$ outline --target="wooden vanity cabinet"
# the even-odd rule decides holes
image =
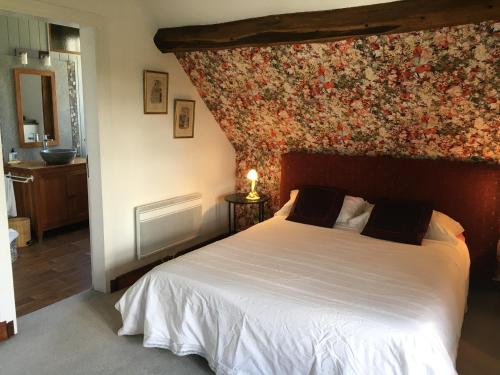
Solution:
[[[32,230],[39,241],[43,241],[43,235],[46,230],[57,228],[70,224],[88,220],[88,205],[86,165],[84,159],[76,159],[73,164],[57,166],[46,166],[41,162],[23,162],[14,166],[7,165],[4,170],[18,176],[34,176],[34,181],[27,183],[14,182],[14,187],[18,216],[30,217]]]

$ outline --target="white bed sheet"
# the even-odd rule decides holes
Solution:
[[[455,244],[425,239],[422,246],[405,245],[362,236],[357,232],[304,225],[275,217],[238,234],[156,267],[131,287],[115,306],[122,313],[123,325],[118,335],[144,334],[144,346],[166,348],[178,355],[199,354],[206,358],[213,370],[221,374],[456,374],[454,365],[466,301],[468,285],[469,256],[466,244],[459,240]]]

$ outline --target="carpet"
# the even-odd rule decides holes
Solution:
[[[92,291],[86,291],[22,317],[18,320],[19,334],[0,344],[0,375],[25,375],[29,374],[46,375],[146,375],[167,374],[171,375],[184,374],[213,374],[205,360],[198,356],[178,357],[166,350],[142,348],[142,336],[131,336],[119,337],[116,333],[121,325],[121,316],[114,308],[114,304],[121,296],[122,292],[107,295]]]
[[[20,333],[7,341],[0,344],[0,374],[23,375],[27,374],[52,375],[58,374],[71,375],[96,375],[187,374],[212,374],[205,360],[195,355],[178,357],[166,350],[158,349],[147,349],[142,347],[142,336],[117,337],[116,332],[121,325],[120,315],[114,308],[114,303],[119,299],[123,292],[105,295],[94,291],[87,291],[22,317],[18,321]],[[500,292],[492,288],[472,289],[469,299],[469,309],[464,323],[457,362],[457,369],[460,375],[477,374],[488,375],[500,374]]]

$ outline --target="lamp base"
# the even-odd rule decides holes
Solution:
[[[257,193],[256,191],[251,191],[251,193],[250,191],[246,197],[247,200],[256,200],[260,199],[260,197]]]

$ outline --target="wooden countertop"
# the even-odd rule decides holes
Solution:
[[[86,160],[84,158],[76,157],[72,162],[68,164],[58,165],[47,165],[44,161],[32,160],[21,161],[20,163],[14,164],[5,164],[4,168],[11,170],[28,170],[30,171],[44,169],[52,169],[56,168],[67,167],[71,165],[78,165],[85,164]]]

